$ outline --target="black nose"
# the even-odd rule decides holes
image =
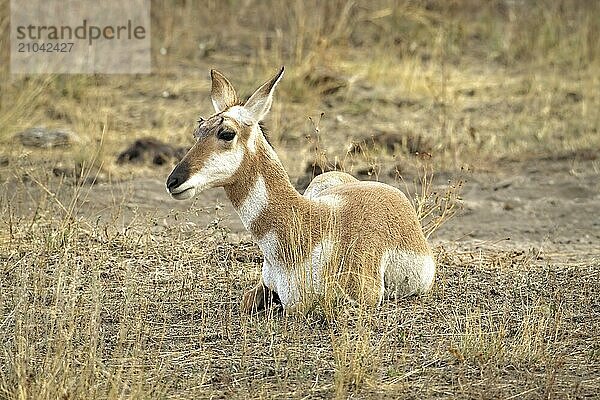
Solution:
[[[180,169],[175,169],[170,175],[167,180],[166,184],[169,191],[169,192],[173,192],[173,191],[187,180],[188,174]]]
[[[189,178],[190,174],[188,163],[184,160],[179,164],[175,167],[167,179],[166,183],[167,189],[171,192],[186,181]]]
[[[167,181],[167,188],[171,191],[177,187],[182,183],[182,181],[181,177],[175,174],[171,174],[168,178]]]

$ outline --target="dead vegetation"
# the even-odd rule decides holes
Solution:
[[[111,224],[90,225],[87,221],[69,217],[54,200],[37,210],[37,215],[15,216],[6,193],[2,198],[3,234],[0,258],[4,266],[0,283],[1,339],[5,349],[0,356],[0,393],[7,398],[226,397],[373,397],[521,397],[526,398],[585,397],[595,395],[599,387],[597,333],[600,266],[596,260],[585,266],[564,264],[559,256],[547,257],[537,251],[504,251],[485,245],[481,249],[437,247],[439,270],[434,291],[426,296],[388,302],[372,315],[350,307],[338,310],[332,320],[312,313],[307,320],[284,318],[277,311],[250,317],[238,313],[241,294],[254,284],[262,258],[254,244],[225,242],[221,229],[190,231],[176,224],[157,234],[147,222],[133,223],[121,232]]]
[[[217,217],[206,227],[189,215],[208,214],[194,203],[184,214],[170,209],[171,203],[142,212],[145,197],[135,203],[130,192],[115,189],[103,210],[88,211],[94,185],[142,178],[164,179],[176,152],[191,143],[191,131],[199,113],[208,113],[209,69],[215,67],[235,76],[245,90],[284,63],[289,71],[279,89],[269,123],[272,140],[294,180],[326,170],[342,169],[362,178],[389,181],[410,193],[428,236],[462,208],[460,170],[500,170],[508,162],[571,161],[574,180],[580,174],[578,161],[600,173],[596,161],[600,140],[600,77],[599,4],[591,1],[560,0],[555,2],[397,1],[193,2],[153,2],[153,74],[149,76],[10,76],[6,62],[0,70],[0,398],[100,398],[592,398],[600,391],[600,350],[597,328],[600,324],[599,249],[583,234],[573,233],[588,241],[568,252],[544,243],[522,242],[525,249],[504,246],[504,242],[453,241],[433,235],[440,269],[431,295],[389,302],[372,314],[346,306],[331,316],[317,311],[305,320],[287,319],[275,311],[250,318],[239,314],[241,294],[255,284],[262,257],[257,247],[246,240],[231,242],[228,230]],[[74,131],[80,139],[68,149],[25,149],[14,142],[16,133],[38,125]],[[118,155],[133,141],[149,137],[170,144],[143,158],[137,147],[123,157],[165,164],[156,168],[118,163]],[[0,0],[0,53],[8,60],[8,0]],[[518,183],[490,183],[490,192]],[[434,186],[432,171],[447,178]],[[517,204],[503,202],[507,212]]]
[[[598,123],[600,104],[597,88],[600,62],[597,20],[600,13],[598,3],[569,0],[529,3],[494,1],[484,4],[469,0],[454,2],[351,2],[340,0],[325,2],[296,2],[291,6],[270,2],[245,2],[239,7],[219,2],[196,3],[182,0],[173,4],[153,3],[153,73],[151,77],[63,75],[10,77],[7,64],[0,69],[0,140],[7,145],[16,133],[36,125],[70,129],[82,138],[69,157],[75,162],[90,158],[101,132],[105,129],[103,168],[112,175],[137,173],[119,168],[114,159],[127,143],[149,136],[177,146],[189,146],[194,122],[211,104],[202,102],[209,90],[208,69],[216,67],[236,77],[244,92],[278,66],[285,64],[287,68],[269,124],[274,144],[285,149],[308,149],[304,136],[312,130],[306,117],[324,113],[321,123],[322,141],[331,158],[344,159],[349,146],[364,143],[387,150],[375,152],[380,164],[387,166],[408,161],[417,152],[431,155],[437,169],[458,168],[466,164],[480,168],[505,156],[519,157],[599,148]],[[347,168],[364,174],[393,176],[393,172],[368,167],[357,157]],[[8,15],[2,14],[0,48],[8,60]],[[306,151],[283,151],[290,165],[301,166]],[[34,150],[30,157],[47,157]],[[8,10],[7,0],[1,10]]]

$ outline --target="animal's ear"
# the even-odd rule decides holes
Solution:
[[[212,102],[216,112],[218,113],[232,106],[239,104],[239,100],[235,89],[225,76],[214,68],[211,72],[212,83],[211,96]]]
[[[284,72],[284,67],[282,67],[276,75],[272,79],[265,83],[253,93],[251,97],[247,100],[244,106],[256,121],[261,121],[271,108],[274,89],[282,77]]]

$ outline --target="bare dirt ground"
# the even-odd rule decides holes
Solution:
[[[444,187],[448,179],[459,177],[464,180],[462,195],[463,209],[459,216],[441,227],[433,237],[433,241],[457,243],[476,241],[505,248],[524,249],[534,248],[546,252],[577,253],[583,255],[600,257],[600,219],[594,216],[600,215],[600,164],[596,157],[589,154],[582,160],[574,153],[569,157],[559,157],[521,161],[507,161],[487,172],[475,172],[439,173],[434,176],[434,187]],[[174,222],[167,218],[173,210],[179,210],[186,221],[202,228],[214,224],[216,220],[235,237],[250,239],[222,189],[214,189],[201,193],[193,201],[179,202],[172,199],[166,194],[165,183],[168,169],[159,169],[156,178],[146,178],[114,184],[97,184],[90,189],[85,209],[90,218],[109,210],[114,204],[116,196],[126,195],[126,205],[147,213],[154,213],[166,225]],[[394,184],[406,191],[414,188],[388,178],[388,183]],[[191,207],[195,210],[190,213],[184,212]]]

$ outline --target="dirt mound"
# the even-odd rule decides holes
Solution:
[[[118,156],[117,161],[118,164],[131,163],[135,163],[139,164],[144,163],[148,163],[154,165],[162,165],[172,161],[177,161],[183,157],[187,151],[187,147],[175,147],[154,138],[147,137],[137,140]]]

